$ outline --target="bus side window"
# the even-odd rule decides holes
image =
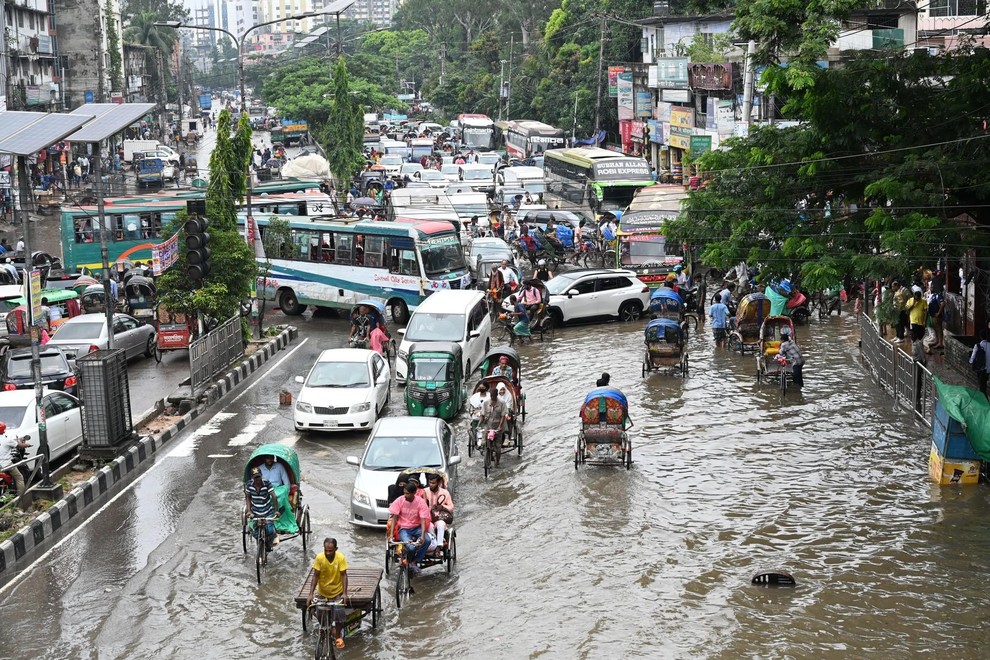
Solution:
[[[323,232],[321,235],[321,260],[325,262],[330,262],[334,261],[334,237],[332,233],[328,232]]]
[[[364,265],[369,267],[380,268],[383,266],[383,259],[384,239],[379,236],[370,236],[366,235],[364,238]]]
[[[312,259],[311,252],[313,244],[312,242],[317,237],[311,232],[299,230],[292,230],[293,255],[292,258],[296,260],[308,261]]]
[[[350,234],[340,234],[336,236],[335,251],[335,263],[347,265],[352,264],[352,250],[354,242],[354,236]]]
[[[413,250],[400,250],[400,274],[414,276],[419,276],[419,269],[416,254]]]

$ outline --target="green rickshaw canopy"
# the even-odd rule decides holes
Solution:
[[[289,471],[290,480],[297,484],[301,481],[301,472],[298,457],[295,451],[291,448],[285,445],[277,443],[272,443],[263,445],[257,448],[252,454],[244,468],[244,480],[247,481],[250,476],[250,472],[251,468],[262,464],[265,456],[274,456],[276,460],[284,464]]]

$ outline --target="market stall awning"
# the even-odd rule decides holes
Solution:
[[[4,153],[22,156],[29,156],[35,154],[51,145],[64,139],[85,124],[90,119],[82,115],[6,111],[0,113],[0,153]]]

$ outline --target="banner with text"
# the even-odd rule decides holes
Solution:
[[[158,276],[171,266],[177,261],[179,255],[178,232],[162,243],[152,246],[152,267],[154,275]]]
[[[608,74],[609,96],[613,98],[618,97],[618,75],[624,71],[624,66],[610,66],[608,69]]]
[[[617,80],[618,98],[618,117],[620,120],[625,119],[632,119],[634,116],[634,98],[633,73],[620,73]]]

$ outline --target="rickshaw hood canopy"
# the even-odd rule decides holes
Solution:
[[[301,471],[298,457],[295,451],[288,446],[276,443],[261,445],[252,454],[244,468],[244,480],[247,481],[250,477],[250,472],[251,468],[261,464],[263,457],[271,455],[286,466],[290,473],[290,478],[294,483],[298,484],[301,479]]]

